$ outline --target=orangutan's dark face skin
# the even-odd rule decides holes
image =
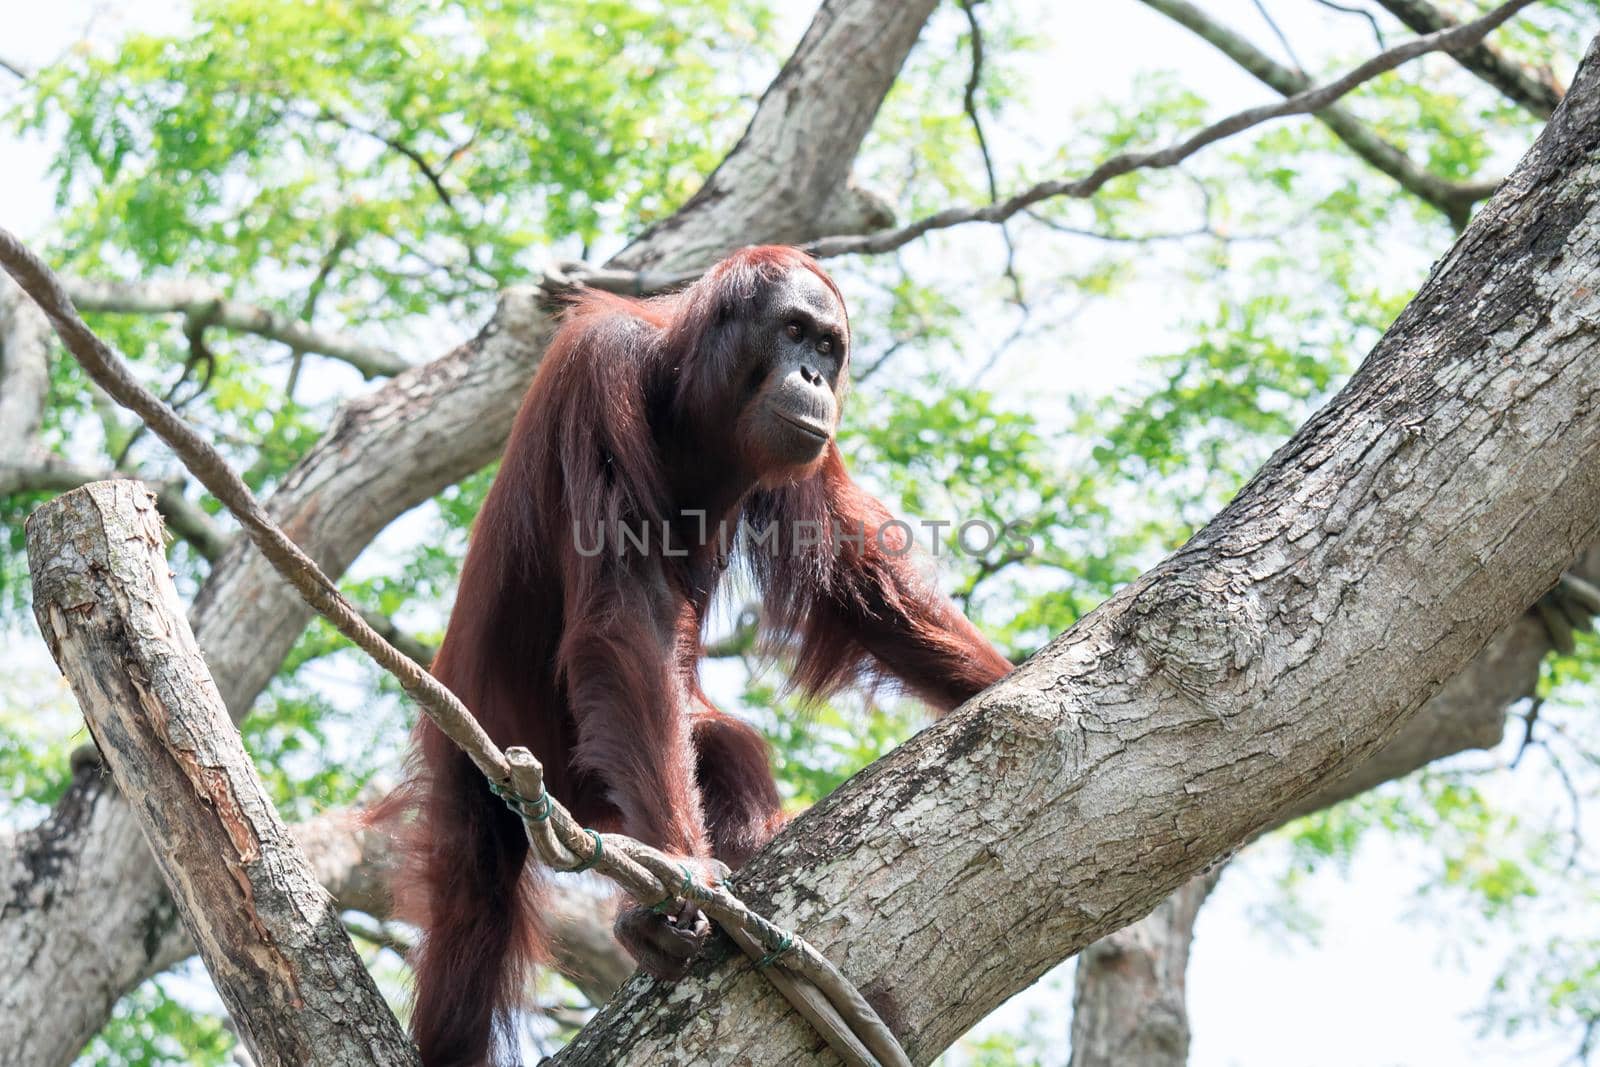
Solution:
[[[746,332],[749,374],[760,385],[739,416],[737,429],[744,451],[765,481],[801,472],[819,460],[838,427],[841,394],[848,358],[848,335],[844,309],[827,285],[810,270],[795,269],[760,294],[754,317]]]

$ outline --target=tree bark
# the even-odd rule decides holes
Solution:
[[[7,275],[0,278],[0,491],[6,491],[15,470],[38,462],[37,433],[42,419],[49,381],[49,356],[51,336],[48,320]]]
[[[36,511],[27,524],[35,616],[59,666],[70,680],[100,751],[134,811],[180,914],[256,1063],[269,1067],[309,1064],[417,1064],[417,1054],[348,939],[331,896],[322,888],[271,804],[205,666],[166,567],[163,530],[152,494],[136,482],[101,481],[63,495]]]
[[[1314,792],[1375,753],[1435,691],[1544,590],[1600,529],[1600,136],[1600,45],[1595,46],[1546,131],[1340,394],[1302,428],[1211,523],[1178,552],[1090,614],[1002,682],[872,766],[797,821],[738,875],[735,889],[756,909],[798,929],[858,984],[921,1064],[1057,962],[1145,914],[1190,877],[1305,803]],[[672,987],[634,979],[556,1060],[560,1064],[815,1063],[817,1040],[725,943]]]
[[[176,915],[130,813],[115,792],[83,775],[42,824],[0,845],[0,973],[15,977],[0,985],[0,1067],[63,1067],[101,1026],[117,1000],[148,975]],[[493,320],[475,338],[441,358],[398,375],[371,393],[344,404],[327,432],[281,483],[268,506],[274,517],[328,574],[336,576],[396,517],[496,458],[552,327],[537,290],[519,287],[505,292]],[[743,184],[729,195],[702,193],[683,215],[643,235],[623,256],[675,270],[701,251],[785,238],[804,240],[823,235],[816,229],[791,235],[781,226],[838,218],[849,163],[932,4],[931,0],[829,0],[779,76],[785,89],[765,94],[748,131],[721,166]],[[309,618],[308,609],[253,548],[238,539],[217,560],[190,613],[190,623],[232,717],[241,718],[278,669]],[[791,202],[768,201],[774,219],[730,206],[779,187],[789,190]],[[808,143],[778,150],[784,114],[805,117]]]
[[[1072,1024],[1072,1067],[1110,1067],[1133,1061],[1151,1067],[1178,1067],[1186,1061],[1189,1038],[1185,978],[1198,907],[1207,897],[1220,869],[1193,878],[1146,917],[1083,950],[1076,969]],[[1552,650],[1547,630],[1526,612],[1499,634],[1373,756],[1350,773],[1326,785],[1288,813],[1288,819],[1326,808],[1441,759],[1471,749],[1493,748],[1502,739],[1507,707],[1534,694],[1541,660]],[[1575,570],[1584,577],[1600,577],[1600,552],[1591,549]]]
[[[611,262],[612,266],[669,271],[707,265],[733,249],[752,243],[801,243],[826,234],[821,227],[864,215],[846,180],[861,143],[938,0],[824,0],[795,51],[763,95],[756,112],[738,144],[680,210],[651,229]]]
[[[1185,995],[1185,980],[1195,921],[1222,868],[1186,882],[1145,918],[1090,945],[1079,956],[1073,1005],[1070,1067],[1098,1067],[1133,1063],[1143,1067],[1183,1067],[1187,1060],[1190,1037]]]

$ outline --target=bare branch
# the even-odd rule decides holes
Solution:
[[[1304,72],[1305,68],[1295,52],[1287,36],[1273,17],[1262,0],[1253,0],[1253,4],[1280,44],[1285,54],[1294,65],[1296,70]]]
[[[1534,115],[1548,119],[1565,93],[1550,71],[1533,71],[1485,43],[1455,53],[1460,64]],[[1430,33],[1456,25],[1457,20],[1425,0],[1377,0],[1380,4],[1416,33]]]
[[[258,335],[303,351],[346,362],[368,377],[396,375],[413,365],[395,352],[342,335],[323,332],[291,317],[257,305],[227,299],[220,290],[197,282],[111,282],[87,279],[69,279],[64,284],[74,303],[82,311],[137,314],[177,313],[206,324]]]
[[[30,67],[18,61],[0,56],[0,68],[20,80],[26,81],[32,77],[33,73]]]
[[[652,227],[608,266],[628,270],[677,271],[708,266],[730,250],[750,243],[798,243],[817,236],[833,197],[844,187],[852,164],[884,98],[937,0],[824,0],[791,58],[765,91],[749,125],[735,147],[679,212]]]
[[[1070,1067],[1110,1067],[1121,1064],[1137,1064],[1141,1067],[1184,1067],[1188,1058],[1190,1032],[1186,1002],[1186,973],[1196,918],[1223,869],[1220,865],[1180,887],[1145,918],[1090,945],[1078,957],[1072,1013]]]
[[[970,73],[963,93],[963,106],[973,130],[985,171],[990,203],[998,201],[1000,194],[996,173],[980,113],[977,96],[982,79],[984,56],[984,37],[974,8],[978,0],[958,0],[968,22],[971,57]],[[1005,275],[1011,285],[1014,303],[1021,309],[1026,320],[1027,308],[1020,276],[1016,269],[1016,249],[1009,226],[1001,222],[1000,229],[1006,252]]]
[[[1383,30],[1377,18],[1370,12],[1363,8],[1345,5],[1332,0],[1315,0],[1319,5],[1334,11],[1357,16],[1365,19],[1372,31],[1377,46],[1381,49],[1387,48],[1387,44]]]
[[[191,545],[201,558],[214,563],[232,542],[232,535],[216,522],[213,516],[184,496],[182,482],[172,482],[161,487],[156,496],[156,502],[169,530]],[[14,492],[65,492],[93,482],[119,478],[140,480],[144,477],[136,472],[78,466],[46,456],[36,464],[20,466],[0,466],[0,496]],[[389,617],[374,609],[359,607],[359,613],[370,627],[417,663],[430,663],[436,650],[433,646],[404,631]]]
[[[410,161],[423,176],[444,206],[454,214],[456,207],[451,195],[443,184],[441,172],[435,169],[419,151],[402,141],[356,122],[324,106],[315,118],[331,123],[349,131],[368,137],[387,147]]]
[[[20,492],[66,492],[92,482],[115,479],[143,479],[139,473],[108,468],[81,466],[46,455],[31,463],[0,465],[0,496]],[[209,561],[214,560],[226,549],[232,538],[205,510],[184,496],[182,480],[161,485],[156,497],[158,507],[171,531],[193,547],[199,556]]]
[[[1498,182],[1457,183],[1438,177],[1413,161],[1407,154],[1377,134],[1352,113],[1340,107],[1326,107],[1336,96],[1325,99],[1322,106],[1309,110],[1358,156],[1418,197],[1440,209],[1458,229],[1463,226],[1473,204],[1492,193]],[[1312,85],[1307,75],[1278,63],[1230,28],[1186,0],[1140,0],[1189,29],[1227,55],[1255,77],[1286,96],[1304,93]],[[1458,51],[1478,43],[1489,32],[1527,4],[1506,4],[1468,26],[1481,26],[1481,31],[1458,39],[1451,45],[1426,51]],[[1386,55],[1438,37],[1438,33],[1430,33],[1381,54]]]
[[[1260,124],[1284,116],[1318,112],[1353,89],[1423,54],[1464,48],[1480,39],[1535,0],[1513,0],[1481,18],[1459,27],[1413,39],[1368,60],[1346,74],[1319,87],[1300,92],[1277,104],[1246,109],[1211,125],[1179,143],[1160,150],[1124,153],[1106,160],[1081,179],[1040,183],[999,203],[983,207],[950,208],[898,229],[860,236],[826,237],[801,246],[817,258],[892,251],[931,231],[972,222],[1001,222],[1043,200],[1061,196],[1086,199],[1114,178],[1139,169],[1171,168],[1209,145]],[[1469,204],[1492,192],[1495,184],[1470,188]],[[1154,6],[1189,6],[1181,0],[1142,0]],[[1459,187],[1457,195],[1466,197],[1465,187]]]

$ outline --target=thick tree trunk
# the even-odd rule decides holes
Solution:
[[[1067,956],[1149,912],[1166,895],[1377,751],[1435,691],[1553,582],[1600,528],[1600,56],[1595,46],[1547,130],[1346,387],[1285,446],[1220,515],[1175,555],[1122,591],[998,685],[866,770],[791,827],[738,875],[737,890],[756,908],[801,931],[863,988],[918,1062],[927,1062],[985,1014]],[[816,1039],[725,945],[674,987],[634,980],[559,1057],[561,1064],[739,1062],[755,1065],[814,1062]]]
[[[1072,1027],[1072,1067],[1111,1067],[1135,1061],[1150,1067],[1177,1067],[1186,1061],[1189,1033],[1185,992],[1185,975],[1198,907],[1209,893],[1217,872],[1204,873],[1186,884],[1143,919],[1093,944],[1081,953],[1076,971]],[[1332,805],[1466,749],[1492,748],[1502,739],[1507,707],[1534,694],[1540,662],[1551,649],[1548,631],[1529,614],[1522,614],[1403,725],[1395,737],[1355,770],[1322,788],[1287,814],[1291,819]],[[1592,579],[1600,575],[1600,552],[1591,550],[1574,570]]]
[[[1095,1067],[1130,1064],[1142,1067],[1183,1067],[1187,1060],[1190,1037],[1185,995],[1185,979],[1195,920],[1221,869],[1191,880],[1163,901],[1144,919],[1095,942],[1079,955],[1072,1019],[1072,1054],[1069,1067]]]
[[[671,271],[707,265],[733,249],[751,243],[800,243],[837,232],[862,212],[847,179],[861,143],[937,0],[825,0],[790,59],[766,90],[754,117],[737,145],[683,208],[645,233],[642,238],[612,261],[614,266]]]
[[[201,657],[166,566],[163,530],[151,493],[133,481],[110,481],[75,489],[36,511],[28,523],[34,614],[57,662],[70,681],[103,757],[129,800],[183,920],[256,1063],[262,1066],[417,1064],[416,1051],[389,1009],[340,923],[334,900],[318,881],[270,802]]]

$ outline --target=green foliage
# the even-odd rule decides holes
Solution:
[[[741,696],[747,714],[758,724],[773,750],[775,772],[788,810],[801,811],[828,795],[852,775],[909,737],[925,722],[925,710],[913,703],[871,704],[864,708],[843,700],[806,707],[783,698],[780,688],[754,679]]]
[[[64,121],[63,149],[55,164],[59,203],[68,210],[62,243],[76,271],[121,270],[131,256],[139,275],[175,270],[226,276],[276,293],[300,292],[326,266],[325,286],[346,302],[361,300],[364,319],[432,312],[442,300],[484,293],[523,274],[527,249],[573,238],[585,246],[658,217],[690,192],[732,134],[727,72],[760,52],[768,20],[761,5],[740,0],[638,4],[620,1],[477,0],[285,4],[248,0],[201,0],[190,32],[174,37],[132,36],[111,59],[80,53],[43,73],[19,117],[30,129]]]
[[[1584,1035],[1574,1060],[1582,1062],[1592,1053],[1593,1035],[1600,1026],[1600,939],[1589,936],[1558,935],[1547,939],[1512,959],[1496,980],[1488,1003],[1479,1016],[1486,1029],[1494,1029],[1510,1037],[1526,1031],[1566,1030]],[[1592,896],[1587,902],[1590,908],[1600,906],[1600,899]]]
[[[119,1002],[106,1026],[86,1048],[79,1061],[103,1067],[220,1067],[231,1062],[235,1039],[220,1016],[195,1010],[171,996],[165,980],[157,979],[144,984]]]
[[[1329,859],[1347,870],[1365,834],[1373,829],[1416,838],[1438,852],[1439,866],[1423,884],[1425,890],[1453,889],[1473,900],[1486,918],[1492,919],[1538,892],[1534,871],[1549,854],[1552,836],[1545,830],[1525,827],[1520,819],[1492,803],[1473,783],[1456,772],[1424,770],[1407,783],[1381,788],[1297,821],[1285,830],[1293,847],[1292,867],[1307,873]]]
[[[1,808],[23,825],[39,819],[65,788],[69,778],[71,749],[90,740],[69,691],[51,666],[30,662],[12,652],[20,635],[0,628],[0,636],[8,647],[0,650],[0,803]]]

